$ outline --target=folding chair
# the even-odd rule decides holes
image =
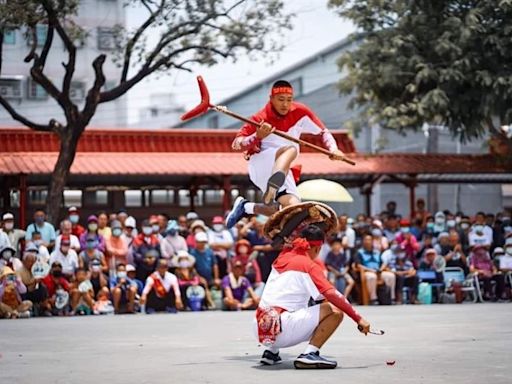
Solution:
[[[473,277],[465,277],[463,269],[459,267],[446,267],[443,272],[443,276],[445,287],[444,293],[446,294],[451,286],[453,282],[460,283],[462,286],[462,291],[465,293],[470,293],[474,303],[478,302],[479,296],[477,289],[475,286],[475,281]]]

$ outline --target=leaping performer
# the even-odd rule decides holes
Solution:
[[[302,133],[321,135],[323,144],[332,160],[345,160],[345,155],[338,148],[335,139],[316,115],[306,105],[293,101],[293,89],[291,83],[279,79],[271,88],[269,101],[261,110],[251,117],[252,121],[259,123],[257,127],[252,124],[247,123],[241,128],[232,144],[234,150],[245,152],[245,156],[249,159],[249,175],[252,182],[264,193],[263,204],[258,204],[248,201],[241,196],[236,199],[226,219],[227,228],[233,227],[242,217],[254,214],[261,214],[269,216],[276,212],[278,208],[275,202],[284,207],[300,203],[294,176],[290,168],[292,163],[297,157],[299,153],[299,145],[272,133],[276,131],[286,132],[289,136],[298,139]]]
[[[256,313],[256,319],[253,326],[259,342],[266,347],[260,362],[265,365],[273,365],[282,362],[279,353],[280,349],[308,342],[304,352],[295,359],[294,366],[298,369],[327,369],[336,367],[338,363],[320,356],[320,349],[340,325],[345,314],[357,323],[359,331],[365,334],[370,333],[370,324],[357,312],[343,295],[328,281],[319,265],[313,261],[318,255],[326,235],[336,230],[337,220],[335,212],[323,203],[309,202],[285,208],[273,215],[265,225],[265,233],[272,239],[299,216],[301,219],[292,236],[293,240],[284,249],[274,262]],[[325,299],[320,305],[308,306],[311,296],[314,300]]]

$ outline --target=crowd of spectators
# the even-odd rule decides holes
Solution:
[[[3,213],[0,234],[0,318],[142,312],[148,313],[214,309],[235,310],[253,309],[257,306],[272,264],[280,251],[273,249],[263,232],[266,217],[258,216],[243,219],[231,230],[226,229],[223,217],[218,216],[206,223],[194,211],[173,219],[164,214],[152,215],[140,222],[123,210],[113,214],[103,212],[83,218],[77,207],[70,207],[67,216],[56,231],[43,210],[35,210],[32,222],[23,230],[14,227],[15,217],[11,212]],[[325,242],[318,260],[332,284],[354,301],[361,301],[364,283],[370,304],[403,303],[404,286],[408,293],[407,303],[418,303],[419,271],[431,271],[434,282],[442,283],[445,267],[458,267],[465,275],[476,274],[482,283],[485,300],[511,300],[510,289],[506,275],[512,272],[512,225],[508,213],[486,214],[479,212],[473,217],[447,211],[429,213],[420,198],[412,220],[398,215],[396,203],[390,202],[381,214],[370,217],[360,214],[354,219],[342,214],[339,218],[339,231]]]

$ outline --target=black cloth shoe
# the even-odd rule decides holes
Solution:
[[[275,365],[281,363],[282,361],[281,357],[279,356],[279,352],[277,353],[273,353],[269,350],[265,350],[260,360],[260,363],[264,365]]]
[[[283,185],[286,179],[286,175],[281,171],[277,171],[268,180],[266,192],[264,193],[263,200],[264,204],[269,205],[273,203],[277,194],[279,190]]]
[[[326,359],[320,356],[319,352],[311,352],[307,354],[302,354],[298,356],[294,362],[295,369],[333,369],[337,367],[337,362],[335,361]]]

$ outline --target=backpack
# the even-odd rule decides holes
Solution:
[[[390,287],[385,284],[379,284],[377,288],[377,297],[380,305],[390,305],[392,304],[391,295],[391,291]]]
[[[423,304],[432,304],[432,289],[430,283],[424,282],[423,282],[419,284],[418,291],[418,300]]]

